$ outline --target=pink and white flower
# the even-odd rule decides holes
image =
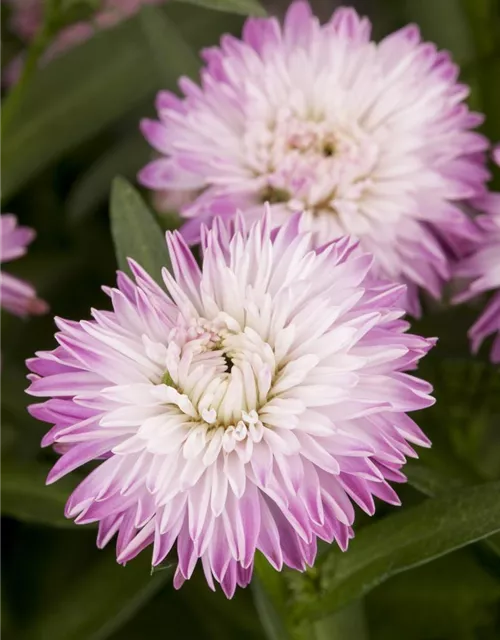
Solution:
[[[56,57],[65,51],[88,40],[98,31],[112,27],[137,13],[141,7],[147,4],[159,4],[165,0],[102,0],[100,10],[89,20],[82,20],[71,24],[61,30],[42,57],[42,62],[45,63]],[[42,25],[44,0],[5,0],[11,9],[12,13],[9,23],[10,29],[22,40],[27,44],[31,42]],[[14,59],[5,71],[5,83],[8,85],[16,82],[23,67],[23,55]]]
[[[300,232],[301,217],[291,216],[276,233],[266,215],[246,231],[244,217],[236,217],[232,236],[218,218],[209,232],[202,231],[203,262],[201,270],[178,232],[166,234],[174,272],[162,271],[167,293],[135,261],[129,260],[133,279],[119,272],[117,288],[106,288],[114,310],[92,312],[93,320],[76,322],[56,318],[58,347],[28,360],[31,384],[27,393],[50,399],[30,407],[32,415],[53,425],[41,443],[63,453],[48,477],[49,484],[91,460],[101,461],[69,498],[65,515],[80,524],[99,522],[98,547],[106,545],[117,532],[117,562],[125,563],[151,544],[153,566],[162,562],[176,543],[179,562],[173,583],[178,587],[191,576],[199,559],[211,588],[218,581],[228,597],[250,581],[255,553],[258,548],[278,571],[285,564],[300,571],[315,561],[317,538],[338,544],[344,551],[353,535],[354,502],[371,515],[375,512],[374,496],[396,506],[400,501],[389,483],[405,481],[401,469],[407,457],[417,455],[411,445],[429,446],[429,441],[406,413],[432,405],[431,386],[407,373],[435,342],[406,333],[408,326],[397,303],[405,286],[382,283],[372,277],[372,257],[359,251],[357,243],[346,236],[315,250],[310,232]]]
[[[477,352],[485,338],[496,333],[491,352],[491,360],[495,363],[500,363],[500,193],[490,192],[478,201],[477,205],[484,213],[476,221],[482,233],[480,240],[473,253],[461,262],[456,270],[456,276],[472,280],[465,292],[456,297],[457,302],[468,300],[490,291],[494,293],[485,309],[477,321],[471,328],[469,332],[473,353]],[[500,145],[493,150],[493,159],[500,167]]]
[[[417,26],[410,25],[376,43],[370,40],[370,23],[351,8],[338,8],[328,23],[321,26],[306,2],[293,2],[281,27],[276,18],[250,18],[245,23],[241,40],[225,34],[219,46],[202,51],[206,65],[201,74],[201,87],[184,77],[179,83],[183,99],[165,90],[156,98],[159,121],[143,120],[141,127],[144,135],[161,157],[148,164],[139,174],[140,183],[154,190],[183,189],[201,193],[180,210],[188,221],[182,232],[190,243],[198,242],[201,223],[209,223],[215,213],[230,218],[239,207],[251,221],[261,214],[262,202],[270,201],[275,222],[281,224],[294,212],[306,210],[307,225],[316,233],[319,245],[347,233],[359,238],[364,249],[377,256],[377,269],[386,276],[408,284],[408,309],[418,315],[418,287],[439,298],[442,283],[450,278],[450,258],[476,230],[460,207],[464,201],[482,194],[488,177],[483,154],[489,142],[473,129],[483,121],[483,116],[469,111],[465,101],[470,89],[456,81],[459,71],[447,52],[438,51],[435,45],[422,41]]]
[[[33,287],[24,281],[5,272],[2,270],[0,277],[0,293],[1,307],[11,313],[22,317],[32,314],[44,314],[48,309],[47,303],[38,298]],[[31,228],[19,226],[16,217],[11,214],[1,214],[0,219],[0,262],[2,263],[14,260],[26,254],[28,246],[35,237],[35,233]]]

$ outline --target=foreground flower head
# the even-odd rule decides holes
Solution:
[[[195,201],[182,207],[182,214],[189,220],[182,231],[189,242],[198,242],[201,222],[209,222],[215,212],[230,217],[238,207],[251,220],[261,213],[261,202],[271,202],[275,223],[283,223],[293,212],[306,210],[308,225],[317,233],[319,245],[347,233],[360,239],[364,249],[376,255],[378,268],[385,275],[408,284],[408,307],[415,315],[419,311],[417,291],[420,286],[438,298],[442,283],[450,277],[450,250],[457,251],[475,230],[460,208],[461,201],[481,194],[488,176],[482,152],[488,145],[486,138],[471,130],[482,122],[483,116],[469,111],[464,101],[469,88],[457,83],[458,69],[447,52],[439,52],[433,44],[422,42],[416,25],[410,25],[377,43],[370,41],[370,23],[350,8],[337,9],[329,22],[321,27],[305,1],[292,3],[282,27],[275,18],[247,19],[241,40],[225,35],[219,47],[202,51],[206,65],[201,74],[201,88],[185,77],[179,83],[184,99],[163,91],[157,98],[159,121],[143,120],[142,131],[150,143],[163,157],[147,165],[139,174],[140,183],[154,190],[182,189],[195,193]]]
[[[474,252],[461,262],[456,271],[456,275],[471,280],[467,290],[456,298],[456,301],[468,300],[491,290],[493,294],[483,313],[469,331],[473,352],[477,352],[485,338],[493,334],[497,334],[494,339],[491,354],[491,360],[495,363],[500,363],[500,193],[489,193],[476,203],[485,213],[477,218],[477,224],[483,233]],[[493,152],[493,159],[500,167],[500,145]]]
[[[100,30],[112,27],[135,14],[143,6],[147,4],[159,4],[165,0],[102,0],[99,11],[89,20],[84,20],[73,23],[64,28],[59,32],[42,57],[42,63],[47,62],[69,49],[88,40]],[[24,42],[28,44],[32,41],[42,26],[43,20],[44,0],[6,0],[12,12],[9,24],[10,29]],[[23,56],[19,56],[7,68],[5,74],[5,81],[7,85],[16,82],[23,66]]]
[[[0,278],[0,291],[1,307],[13,314],[20,316],[45,313],[48,309],[47,304],[38,298],[33,287],[22,280],[7,273],[2,270]],[[18,258],[26,254],[28,246],[35,237],[35,233],[32,229],[18,225],[16,216],[10,214],[1,214],[0,219],[0,258],[1,264]]]
[[[62,455],[47,478],[50,483],[90,460],[102,460],[68,499],[66,515],[81,524],[99,521],[98,546],[103,546],[117,533],[117,560],[124,564],[149,545],[153,545],[152,565],[161,564],[176,542],[178,562],[174,583],[179,588],[200,559],[209,585],[219,582],[228,597],[250,581],[255,553],[258,548],[278,571],[285,565],[302,571],[315,560],[317,537],[346,549],[353,532],[354,502],[371,515],[375,512],[374,497],[400,504],[388,481],[405,481],[400,469],[408,456],[416,455],[410,443],[426,446],[429,442],[406,412],[432,405],[430,385],[405,373],[431,348],[433,341],[405,333],[408,327],[397,304],[404,286],[378,283],[371,275],[372,257],[361,253],[353,241],[345,237],[314,251],[310,233],[299,232],[300,216],[291,217],[277,233],[271,231],[270,217],[265,216],[246,233],[244,219],[238,216],[232,238],[219,218],[203,239],[203,263],[201,271],[179,233],[167,234],[174,275],[162,271],[168,294],[135,262],[129,261],[134,280],[119,272],[117,289],[107,289],[114,311],[92,311],[92,321],[75,322],[57,319],[59,347],[27,361],[32,373],[29,394],[51,399],[30,407],[32,415],[54,425],[42,441],[44,446],[53,445]]]

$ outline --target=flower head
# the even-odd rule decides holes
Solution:
[[[442,282],[449,278],[450,252],[458,250],[475,229],[460,207],[462,201],[482,193],[487,175],[483,155],[488,140],[471,130],[483,121],[483,116],[469,111],[464,101],[469,88],[457,82],[458,69],[447,52],[439,52],[432,43],[422,42],[416,25],[410,25],[377,43],[370,40],[370,23],[350,8],[337,9],[328,23],[321,26],[305,1],[293,2],[281,27],[276,18],[248,19],[243,29],[242,41],[226,34],[219,46],[202,51],[206,65],[201,74],[201,87],[184,77],[179,84],[185,96],[181,99],[169,92],[160,92],[157,101],[159,121],[143,120],[142,133],[162,157],[147,165],[139,174],[140,183],[154,190],[185,189],[198,195],[181,210],[188,220],[182,232],[189,242],[198,242],[201,222],[209,222],[215,213],[230,218],[239,207],[250,220],[261,214],[262,202],[271,202],[275,222],[280,224],[296,211],[306,211],[307,222],[321,244],[344,234],[358,236],[364,249],[376,255],[378,271],[408,285],[408,309],[418,314],[418,286],[439,297]]]
[[[471,280],[465,292],[456,297],[457,302],[471,299],[488,291],[494,292],[483,313],[469,331],[473,352],[477,352],[484,339],[489,335],[496,334],[491,353],[491,360],[495,363],[500,363],[500,193],[491,192],[476,202],[477,206],[485,212],[476,221],[482,233],[481,237],[474,251],[457,266],[456,275]],[[493,159],[500,167],[500,145],[493,150]]]
[[[22,280],[7,273],[2,270],[0,284],[0,295],[2,308],[18,316],[25,316],[31,314],[40,314],[44,313],[49,309],[44,301],[37,298],[36,293],[32,286]],[[4,263],[18,258],[26,254],[27,245],[31,243],[35,236],[35,232],[28,227],[18,226],[16,217],[11,214],[1,214],[0,219],[0,262]]]
[[[300,232],[300,216],[293,216],[275,233],[267,215],[246,231],[244,220],[238,216],[232,238],[219,218],[203,237],[203,262],[201,270],[178,232],[167,236],[174,274],[162,271],[168,294],[135,262],[129,261],[134,280],[119,272],[117,289],[107,289],[114,311],[92,311],[92,321],[75,322],[56,319],[58,348],[30,360],[30,395],[50,398],[29,408],[34,416],[53,425],[41,444],[55,446],[62,455],[47,478],[50,483],[90,460],[102,460],[68,499],[66,515],[79,523],[99,522],[98,546],[105,545],[117,532],[117,561],[125,563],[149,545],[153,545],[153,566],[162,562],[176,542],[179,565],[173,583],[178,587],[191,575],[199,559],[211,588],[217,579],[228,597],[250,580],[255,552],[258,548],[278,571],[285,564],[301,571],[314,562],[317,537],[345,548],[353,534],[354,502],[371,515],[375,511],[374,496],[393,504],[400,504],[388,481],[403,482],[401,470],[407,456],[416,455],[410,443],[426,446],[430,443],[406,412],[432,405],[430,385],[403,372],[416,364],[434,342],[406,333],[408,327],[396,302],[405,287],[381,283],[371,276],[372,259],[346,237],[314,250],[310,233]]]

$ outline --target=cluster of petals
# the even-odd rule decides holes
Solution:
[[[299,0],[290,6],[282,27],[276,18],[249,18],[244,26],[241,40],[226,34],[218,46],[204,50],[200,86],[185,77],[179,83],[183,98],[164,90],[157,97],[158,121],[144,119],[141,131],[160,156],[140,171],[139,182],[154,190],[182,189],[191,194],[191,201],[180,209],[187,221],[182,232],[189,242],[198,242],[201,223],[208,223],[214,214],[229,218],[240,208],[251,221],[260,215],[262,202],[271,202],[274,222],[280,224],[296,211],[303,211],[319,245],[345,234],[356,236],[365,250],[375,255],[378,270],[388,278],[408,284],[407,310],[419,314],[418,287],[439,298],[443,282],[449,280],[452,258],[465,249],[476,229],[460,207],[465,200],[482,195],[488,175],[485,160],[486,138],[472,130],[483,121],[483,115],[469,111],[465,101],[470,89],[457,81],[459,70],[448,53],[421,39],[417,25],[410,25],[375,43],[370,38],[371,23],[350,8],[337,8],[328,22],[321,26],[306,2]]]
[[[279,571],[284,564],[301,571],[314,562],[318,537],[345,550],[353,535],[354,503],[371,515],[375,513],[374,496],[394,505],[400,502],[390,483],[406,480],[401,470],[408,456],[416,456],[412,445],[428,446],[429,441],[407,413],[433,404],[430,385],[408,373],[435,342],[410,334],[398,301],[404,293],[404,285],[383,283],[373,275],[373,258],[361,251],[356,241],[345,237],[316,248],[305,218],[295,214],[275,231],[268,213],[247,229],[244,216],[235,217],[231,231],[217,218],[210,231],[203,230],[201,269],[179,232],[167,235],[173,273],[163,269],[164,290],[134,260],[129,262],[133,278],[118,272],[117,288],[106,288],[113,310],[92,312],[92,320],[78,322],[58,319],[57,349],[39,352],[29,362],[31,384],[27,393],[45,400],[29,408],[34,417],[53,425],[42,441],[61,454],[48,477],[50,483],[90,461],[99,461],[68,499],[65,514],[80,524],[99,522],[98,546],[106,545],[117,533],[117,561],[125,563],[152,544],[152,565],[162,563],[176,544],[178,564],[174,579],[176,588],[191,576],[199,560],[211,589],[217,580],[228,597],[250,581],[256,549]]]
[[[134,15],[145,4],[158,4],[164,0],[103,0],[99,11],[90,20],[74,22],[61,30],[45,52],[42,60],[46,62],[56,57],[67,50],[90,39],[97,31],[109,28]],[[31,42],[41,27],[43,22],[44,0],[6,0],[10,7],[12,13],[9,23],[10,28],[21,40],[27,44]],[[4,80],[7,85],[16,82],[23,65],[23,56],[19,56],[7,67]]]
[[[7,273],[2,269],[0,277],[0,299],[1,307],[11,313],[22,317],[32,314],[41,314],[46,312],[48,308],[46,303],[38,298],[34,289],[31,285],[18,278]],[[16,216],[10,214],[1,214],[0,219],[0,259],[1,263],[14,260],[26,254],[28,246],[35,237],[35,232],[30,228],[18,225]]]
[[[471,328],[469,332],[473,352],[477,352],[485,338],[491,335],[495,335],[491,352],[491,360],[495,363],[500,363],[500,193],[490,192],[478,201],[477,205],[484,213],[475,220],[481,231],[481,236],[475,250],[460,263],[455,273],[458,277],[468,279],[470,283],[465,292],[456,297],[456,302],[472,299],[483,293],[491,291],[492,295],[485,309],[477,321]],[[493,159],[500,167],[500,145],[493,151]]]

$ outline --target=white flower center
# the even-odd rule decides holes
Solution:
[[[261,198],[274,203],[285,202],[290,209],[299,211],[305,208],[314,213],[325,211],[335,212],[336,201],[359,200],[372,185],[371,176],[376,167],[379,156],[379,146],[374,139],[353,122],[334,121],[321,115],[313,114],[306,118],[293,113],[291,109],[282,107],[271,121],[259,120],[250,123],[244,139],[245,152],[249,167],[256,176],[264,178]]]
[[[249,438],[258,443],[262,438],[264,426],[257,411],[267,402],[276,366],[273,350],[257,333],[248,327],[237,332],[228,317],[210,321],[200,318],[187,325],[181,325],[172,331],[168,346],[159,345],[155,360],[164,360],[167,369],[153,390],[154,397],[165,405],[168,413],[181,413],[185,419],[187,428],[201,427],[205,434],[197,431],[202,443],[218,434],[222,437],[222,446],[228,452],[234,449],[237,443]]]

